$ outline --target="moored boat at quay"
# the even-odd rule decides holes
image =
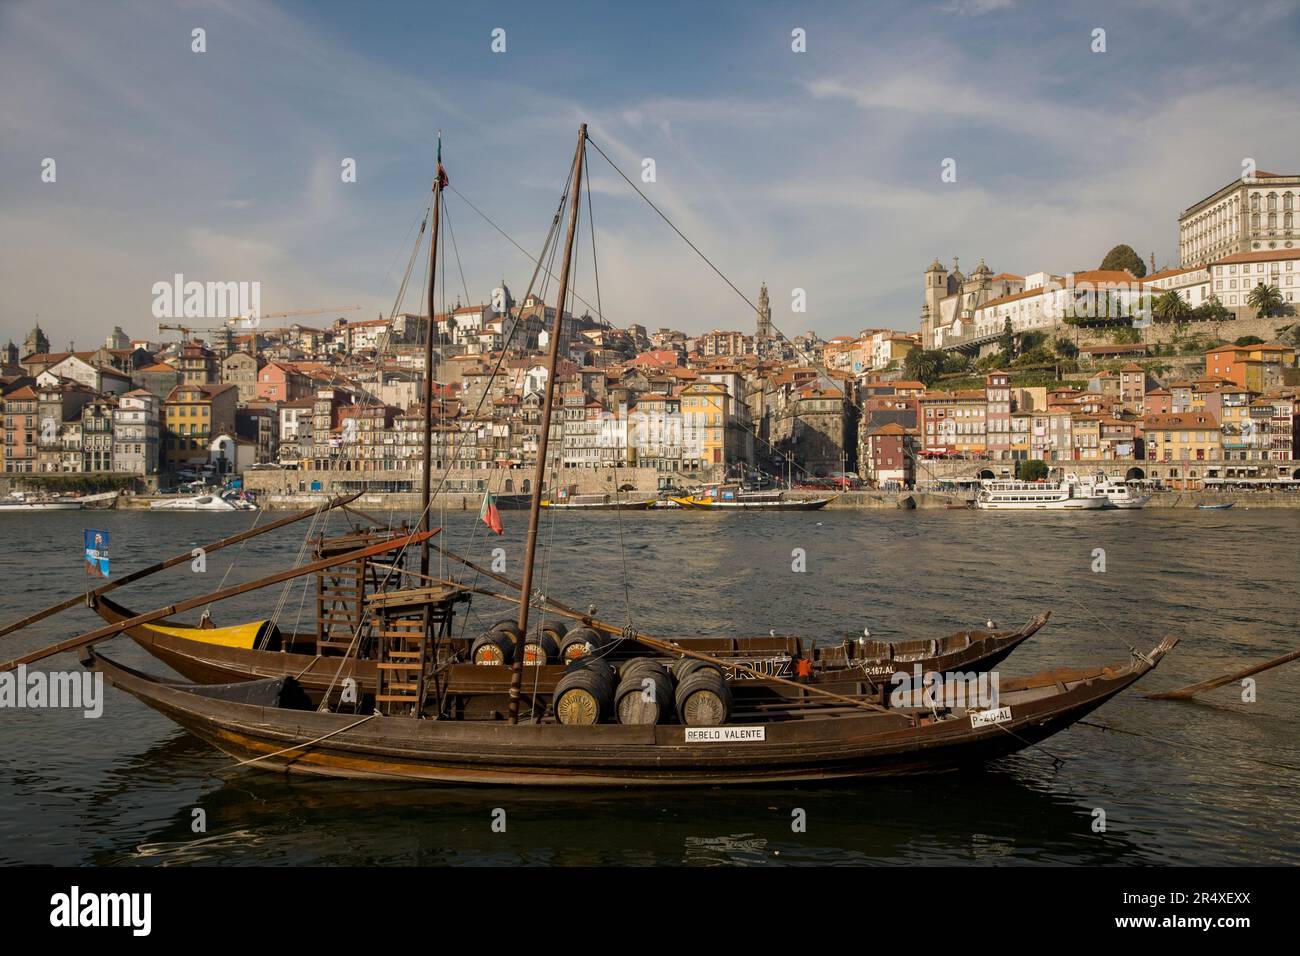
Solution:
[[[647,510],[655,504],[655,498],[635,493],[622,493],[580,494],[571,492],[557,495],[554,500],[544,499],[541,503],[541,507],[551,509],[588,510]]]
[[[974,507],[981,510],[1101,510],[1106,507],[1107,497],[1090,486],[1083,485],[1075,475],[1069,474],[1057,483],[1004,480],[986,480],[974,499]]]
[[[675,496],[670,499],[682,508],[698,510],[818,510],[833,500],[835,496],[808,498],[791,498],[784,490],[745,491],[739,484],[731,483],[707,484],[685,496]]]
[[[1109,478],[1101,472],[1095,476],[1084,476],[1079,479],[1080,486],[1093,494],[1104,496],[1106,509],[1135,510],[1143,508],[1151,499],[1151,494],[1142,494],[1131,485],[1121,480]]]
[[[48,496],[19,492],[15,492],[8,496],[0,498],[0,512],[24,512],[80,510],[83,506],[82,500],[77,498],[69,498],[56,495]]]
[[[257,505],[234,491],[226,491],[154,500],[150,502],[150,509],[158,511],[225,512],[248,511],[257,510]]]

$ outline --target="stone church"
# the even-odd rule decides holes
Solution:
[[[993,300],[1024,291],[1024,277],[1007,273],[993,274],[982,258],[974,272],[968,277],[963,275],[959,268],[959,260],[954,257],[952,271],[948,272],[936,257],[924,274],[924,300],[920,318],[923,349],[936,348],[936,330],[944,329],[944,338],[959,337],[963,326],[968,326],[973,322],[975,310]]]

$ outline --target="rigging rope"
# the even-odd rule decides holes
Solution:
[[[630,595],[630,585],[622,513],[622,494],[618,474],[618,465],[620,450],[616,447],[613,461],[617,526],[618,530],[625,604],[625,622],[630,628],[633,619]],[[596,296],[597,317],[602,326],[608,327],[602,309],[591,184],[589,172],[585,177],[587,195],[588,219],[593,267],[593,274]],[[584,172],[588,171],[588,158],[585,152],[583,156]],[[616,420],[624,421],[623,428],[627,427],[627,417],[616,416]]]

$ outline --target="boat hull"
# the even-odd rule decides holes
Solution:
[[[1042,740],[1071,725],[1144,676],[1177,642],[1169,637],[1150,653],[1122,667],[1036,675],[1001,697],[1010,714],[998,723],[980,723],[963,715],[932,721],[922,711],[858,712],[832,718],[787,720],[748,727],[733,740],[699,742],[690,728],[675,725],[597,726],[441,720],[331,713],[245,702],[257,692],[244,690],[240,700],[222,699],[219,689],[167,684],[88,650],[86,661],[115,687],[134,696],[227,755],[260,769],[332,777],[414,781],[423,783],[542,787],[709,786],[810,782],[939,773],[984,763]],[[293,690],[292,678],[282,678],[263,689],[270,694]]]
[[[0,503],[0,512],[24,512],[81,510],[83,504],[79,501],[62,501],[58,502],[16,503]]]
[[[692,510],[725,511],[807,511],[818,510],[826,506],[833,498],[827,497],[818,499],[767,501],[717,501],[709,499],[691,498],[672,498],[680,507]]]
[[[1106,499],[1099,497],[1094,498],[1073,498],[1036,502],[976,501],[974,507],[979,510],[996,511],[1066,511],[1101,510],[1106,507]]]
[[[208,501],[201,501],[197,499],[177,499],[154,501],[150,501],[150,510],[167,511],[201,512],[220,513],[234,513],[257,510],[255,506],[247,503],[240,505],[233,505],[218,498],[214,498]]]
[[[613,511],[620,510],[646,510],[654,506],[655,500],[649,499],[640,501],[628,502],[576,503],[543,501],[540,506],[548,509],[563,510],[609,510]]]
[[[1140,497],[1125,499],[1108,499],[1108,508],[1122,510],[1137,510],[1143,508],[1150,500],[1150,496],[1138,496]]]

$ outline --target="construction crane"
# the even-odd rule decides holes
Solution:
[[[238,331],[250,331],[260,324],[262,319],[354,311],[361,309],[360,304],[335,308],[294,310],[232,318],[220,326],[202,328],[182,325],[158,324],[159,333],[166,331],[177,331],[181,333],[181,344],[189,345],[192,333],[197,332],[231,336]],[[252,348],[257,349],[255,340]]]
[[[182,344],[189,344],[191,334],[195,332],[210,333],[230,332],[230,326],[226,325],[204,328],[181,325],[172,325],[160,323],[158,327],[159,332],[170,331],[179,331],[181,334],[181,340]]]
[[[263,313],[255,317],[259,319],[280,318],[307,315],[354,311],[361,310],[361,305],[352,305],[343,307],[296,310],[271,313]],[[248,318],[236,321],[245,321],[254,317],[251,314]]]

